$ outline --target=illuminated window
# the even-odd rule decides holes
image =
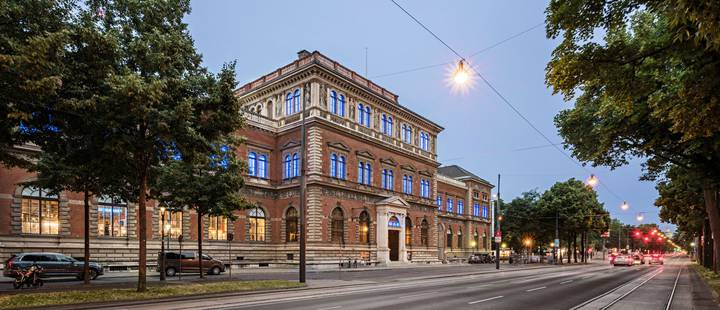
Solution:
[[[451,228],[450,227],[447,231],[446,245],[448,248],[452,248],[453,246],[453,233]]]
[[[290,155],[286,155],[284,158],[283,163],[283,178],[285,179],[289,179],[291,176],[292,168],[291,163],[291,159]]]
[[[383,188],[387,190],[393,190],[394,185],[393,178],[393,171],[390,169],[383,169],[382,174],[382,188]]]
[[[292,177],[298,177],[300,174],[300,165],[298,152],[293,154],[292,165]]]
[[[248,215],[249,229],[249,241],[265,241],[265,224],[266,220],[264,211],[259,207],[255,207],[249,211]]]
[[[420,146],[422,150],[428,151],[429,149],[430,138],[428,133],[424,132],[420,132]]]
[[[440,208],[442,207],[442,199],[439,194],[438,197],[436,199],[437,206]]]
[[[127,236],[127,217],[128,211],[127,204],[118,199],[114,199],[107,197],[101,197],[98,201],[98,220],[97,224],[98,228],[98,236],[119,237],[123,237]]]
[[[460,228],[458,229],[457,238],[457,244],[458,248],[463,248],[462,235],[462,228]]]
[[[462,199],[458,199],[457,210],[457,214],[463,214],[464,208],[464,204]]]
[[[209,227],[208,231],[210,240],[227,240],[227,231],[228,227],[227,218],[220,216],[209,216]]]
[[[59,201],[57,195],[50,194],[48,190],[31,187],[25,187],[22,192],[21,211],[22,233],[28,234],[57,235],[59,232]]]
[[[421,224],[421,245],[426,247],[429,246],[429,226],[427,220],[423,219],[422,223]]]
[[[338,109],[336,114],[343,117],[345,116],[345,96],[343,95],[339,95],[338,100]]]
[[[388,221],[388,227],[393,228],[401,228],[401,225],[397,217],[393,216],[392,215]]]
[[[480,216],[480,209],[479,204],[478,202],[474,202],[473,207],[473,216]]]
[[[360,214],[359,219],[359,242],[363,244],[369,244],[370,242],[370,218],[367,212],[363,210]]]
[[[447,198],[446,207],[446,212],[451,213],[453,212],[454,208],[454,203],[452,198],[450,197]]]
[[[294,108],[293,113],[297,113],[300,112],[300,90],[299,88],[295,90],[293,94],[293,106]]]
[[[298,242],[298,210],[293,207],[289,207],[286,213],[286,242]]]
[[[411,220],[407,215],[405,218],[405,244],[406,246],[410,246],[412,243],[412,224]]]
[[[337,114],[338,105],[337,98],[337,94],[335,91],[331,91],[330,94],[330,98],[329,111],[334,114]]]
[[[250,152],[248,155],[248,174],[251,176],[256,176],[257,172],[256,162],[257,160],[257,154],[254,152]]]
[[[161,218],[159,231],[165,231],[165,236],[168,236],[172,238],[176,238],[182,234],[182,222],[183,214],[181,211],[177,212],[173,212],[169,211],[165,211],[164,222],[162,222],[162,215]]]

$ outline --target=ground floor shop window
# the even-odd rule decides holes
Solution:
[[[22,192],[21,211],[22,233],[31,234],[56,235],[59,234],[59,203],[58,196],[53,194],[49,194],[47,190],[30,187],[25,187]]]
[[[367,244],[371,242],[369,237],[370,233],[369,230],[370,222],[370,218],[367,212],[363,211],[362,211],[359,218],[359,242],[363,244]]]
[[[208,236],[210,240],[227,240],[227,236],[228,222],[226,218],[222,216],[209,216],[209,225],[208,232],[209,236]]]
[[[177,212],[165,211],[164,222],[161,222],[159,229],[165,231],[165,236],[168,236],[172,238],[176,238],[182,234],[182,224],[183,212]]]
[[[260,208],[256,207],[250,210],[248,218],[249,226],[249,241],[265,241],[265,212]]]
[[[428,239],[429,233],[429,226],[427,220],[423,219],[421,226],[421,242],[422,246],[428,246],[429,244],[429,237]]]
[[[294,207],[290,207],[286,212],[286,242],[298,242],[298,211]]]
[[[119,237],[123,237],[127,236],[127,220],[128,210],[127,205],[118,199],[114,199],[106,197],[103,197],[98,200],[98,225],[98,236]]]

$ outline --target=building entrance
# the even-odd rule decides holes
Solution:
[[[390,251],[389,255],[390,257],[390,261],[398,261],[399,259],[399,233],[401,233],[397,230],[389,230],[388,233],[388,246]]]

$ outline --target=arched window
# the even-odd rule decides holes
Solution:
[[[183,229],[183,211],[176,211],[166,210],[164,217],[164,222],[162,222],[164,216],[160,215],[159,230],[160,232],[164,231],[166,237],[175,238],[182,235]]]
[[[364,107],[362,103],[358,103],[358,123],[362,125],[364,125],[365,121],[365,118]]]
[[[344,215],[342,210],[340,207],[336,207],[331,214],[331,242],[344,243]]]
[[[449,197],[447,198],[446,207],[446,212],[451,213],[453,212],[454,207],[453,198]]]
[[[292,101],[293,95],[292,97],[292,92],[290,92],[286,94],[285,107],[286,115],[292,115],[293,113],[293,106]]]
[[[339,156],[338,163],[338,178],[344,180],[346,177],[346,163],[345,156]]]
[[[368,185],[372,185],[372,168],[370,163],[366,163],[365,168],[365,172],[366,184]]]
[[[292,161],[293,171],[292,176],[294,177],[298,177],[299,175],[300,166],[299,161],[299,157],[298,153],[294,153],[293,156],[293,163]]]
[[[458,229],[457,238],[457,245],[460,249],[464,248],[463,242],[462,239],[462,228],[460,228]]]
[[[382,133],[387,134],[387,118],[386,114],[382,114],[382,129],[381,127]]]
[[[256,164],[257,156],[255,152],[250,152],[248,156],[248,174],[251,176],[256,176],[257,174],[257,169]]]
[[[291,169],[292,171],[291,162],[291,158],[289,154],[284,157],[283,166],[283,176],[285,179],[289,179],[291,176]]]
[[[127,217],[128,211],[127,204],[123,201],[117,198],[113,198],[106,196],[98,198],[98,213],[97,211],[98,219],[97,223],[98,229],[98,236],[117,237],[123,237],[127,236]]]
[[[335,177],[336,178],[338,174],[337,171],[337,163],[338,159],[336,158],[338,157],[335,153],[331,154],[330,169],[330,173],[331,177]]]
[[[258,155],[257,172],[257,176],[261,178],[266,178],[268,177],[267,172],[267,163],[268,163],[266,155],[260,155],[259,157]]]
[[[428,151],[429,149],[429,143],[430,141],[429,134],[425,132],[421,132],[420,135],[420,146],[422,150]]]
[[[22,192],[21,211],[22,233],[30,234],[53,235],[59,234],[59,200],[58,196],[49,192],[49,190],[32,187],[25,187]]]
[[[345,115],[345,96],[343,95],[339,95],[339,102],[337,114],[344,117]]]
[[[412,132],[412,128],[408,125],[407,130],[407,136],[406,134],[407,141],[405,142],[412,144],[413,140]]]
[[[401,228],[401,226],[400,222],[396,216],[391,216],[388,221],[388,227],[393,228]]]
[[[406,142],[406,137],[407,131],[406,126],[407,125],[403,124],[401,126],[401,138],[403,142]]]
[[[293,107],[294,105],[293,113],[297,113],[300,112],[300,90],[299,88],[294,91],[293,100]]]
[[[370,127],[371,125],[370,120],[371,122],[371,115],[370,108],[369,106],[365,106],[365,123],[366,127]]]
[[[458,214],[463,214],[464,210],[464,204],[462,199],[458,199],[457,215]]]
[[[337,114],[338,103],[337,100],[337,94],[335,91],[331,91],[330,94],[330,100],[329,109],[331,113],[336,114]]]
[[[448,228],[447,232],[446,243],[446,247],[451,248],[453,248],[453,233],[451,228]]]
[[[359,219],[359,242],[362,244],[369,244],[370,242],[370,218],[367,212],[363,210],[360,214]]]
[[[289,207],[286,213],[286,242],[298,242],[298,210],[293,207]]]
[[[406,216],[405,219],[405,245],[407,246],[411,246],[412,242],[412,224],[411,220],[409,216]]]
[[[474,202],[473,205],[473,216],[478,217],[480,216],[480,209],[479,204],[478,202]]]
[[[429,226],[427,220],[423,219],[421,223],[421,245],[426,247],[429,246]]]
[[[249,241],[265,241],[265,222],[266,220],[264,210],[256,206],[250,210],[248,214],[249,230]]]
[[[392,136],[393,134],[393,120],[391,116],[388,116],[388,120],[387,122],[388,126],[387,131],[386,130],[387,135]]]
[[[479,235],[477,231],[474,231],[474,237],[475,245],[476,249],[480,249],[480,246]]]

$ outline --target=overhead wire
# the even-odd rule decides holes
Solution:
[[[473,65],[469,65],[470,69],[477,74],[484,83],[509,107],[538,134],[564,156],[577,165],[587,173],[592,174],[591,170],[568,154],[541,131],[524,115]],[[445,46],[465,63],[468,63],[467,59],[454,49],[426,26],[418,19],[394,0],[389,0],[394,4],[419,25]],[[609,193],[622,202],[623,199],[613,191],[603,182],[598,179],[600,185],[604,187]]]

